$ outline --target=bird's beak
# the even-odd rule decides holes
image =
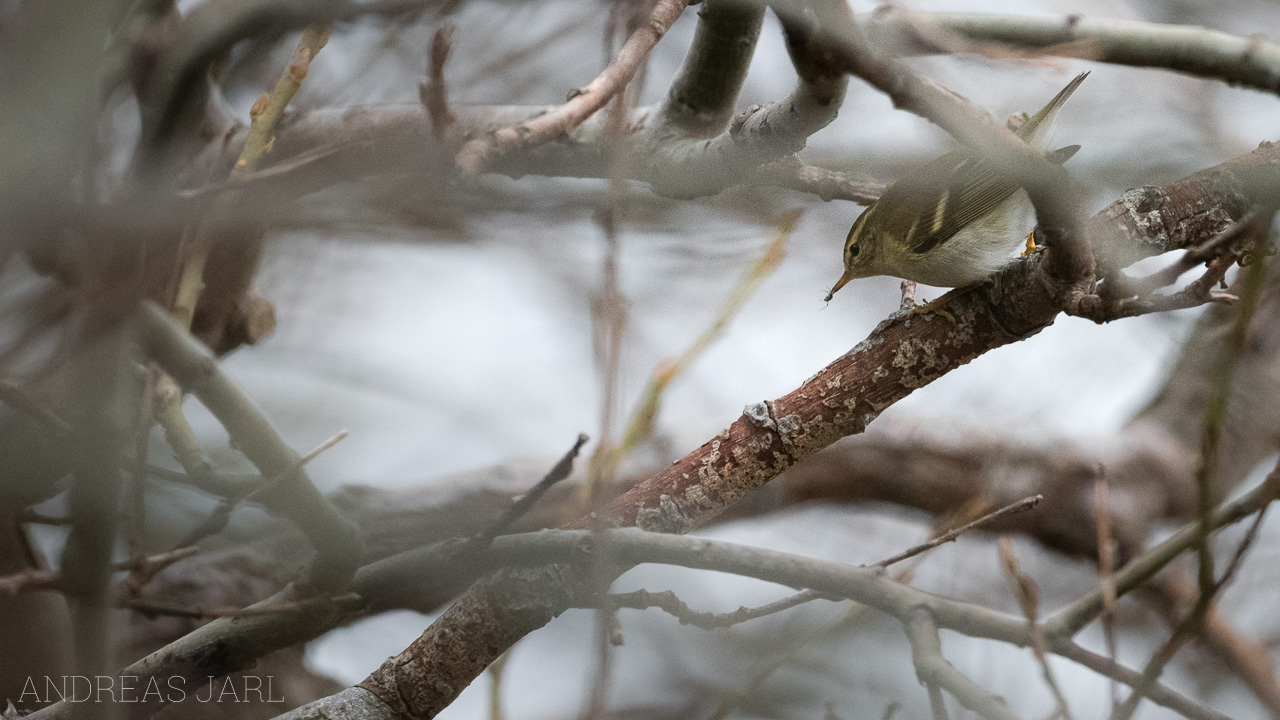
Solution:
[[[832,288],[826,297],[824,302],[830,302],[835,293],[853,279],[854,279],[850,271],[846,269],[842,276]]]

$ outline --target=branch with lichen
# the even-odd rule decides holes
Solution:
[[[629,420],[621,440],[615,447],[604,449],[604,455],[588,480],[588,490],[597,479],[612,479],[618,463],[653,434],[655,421],[660,407],[662,397],[668,386],[684,373],[702,354],[718,340],[732,320],[760,285],[781,263],[785,256],[785,247],[799,217],[798,210],[786,213],[779,223],[775,238],[761,255],[741,277],[729,293],[714,319],[682,354],[675,358],[664,361],[655,368]]]

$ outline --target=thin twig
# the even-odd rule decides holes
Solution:
[[[419,84],[419,94],[420,100],[429,117],[433,133],[437,139],[444,139],[449,133],[457,119],[449,107],[447,86],[444,77],[444,67],[452,46],[452,38],[456,28],[453,24],[446,23],[435,32],[431,45],[427,80]]]
[[[1111,720],[1130,720],[1150,686],[1155,683],[1181,647],[1196,634],[1203,632],[1208,615],[1211,611],[1214,597],[1233,579],[1245,556],[1253,544],[1269,507],[1263,507],[1257,514],[1231,559],[1221,578],[1215,581],[1207,593],[1201,591],[1191,611],[1176,627],[1170,638],[1153,655],[1144,669],[1141,683],[1134,686],[1131,695],[1112,712]]]
[[[489,526],[471,537],[460,552],[465,552],[489,545],[494,538],[502,534],[515,522],[525,515],[549,489],[571,475],[574,461],[589,438],[586,434],[579,434],[573,446],[536,485],[508,507],[501,517]]]
[[[625,87],[641,66],[651,50],[682,13],[689,0],[659,0],[646,23],[637,29],[623,46],[611,64],[585,87],[574,92],[567,102],[541,116],[512,127],[507,127],[466,143],[455,160],[458,167],[467,174],[481,173],[498,158],[509,152],[556,140],[565,137],[589,117],[602,108]]]
[[[162,429],[165,439],[174,457],[190,477],[198,480],[206,477],[214,472],[214,462],[197,438],[182,410],[183,391],[169,374],[161,374],[156,383],[156,389],[152,396],[154,404],[153,417]]]
[[[203,539],[219,532],[225,527],[230,516],[237,506],[243,502],[251,501],[273,488],[299,470],[316,457],[347,437],[347,431],[342,431],[324,442],[271,477],[236,496],[224,497],[203,521],[173,545],[175,549],[194,545]]]
[[[1100,587],[1103,599],[1103,612],[1101,618],[1104,640],[1108,656],[1114,661],[1118,658],[1115,631],[1115,609],[1117,601],[1113,576],[1115,571],[1115,541],[1112,535],[1109,493],[1109,487],[1105,474],[1101,473],[1095,481],[1095,494],[1094,513],[1097,532],[1098,556],[1098,571]],[[1113,712],[1119,700],[1117,682],[1113,679],[1110,684],[1111,707]]]
[[[1117,297],[1127,297],[1145,295],[1172,284],[1183,274],[1199,265],[1206,263],[1217,258],[1220,254],[1230,252],[1235,241],[1253,234],[1256,229],[1260,214],[1258,210],[1251,210],[1226,229],[1194,248],[1190,249],[1179,259],[1167,267],[1138,278],[1131,278],[1119,274],[1109,280],[1118,286],[1107,291]]]
[[[336,605],[354,605],[362,602],[363,598],[354,592],[331,597],[309,598],[292,602],[280,602],[258,607],[239,608],[229,607],[185,607],[161,604],[143,600],[130,600],[122,602],[121,606],[135,611],[148,617],[166,616],[185,617],[197,619],[228,618],[242,618],[286,614],[295,614],[313,611],[320,607]]]
[[[506,715],[503,709],[501,682],[506,665],[510,657],[510,649],[491,663],[488,669],[490,677],[489,708],[489,720],[505,720]]]
[[[875,563],[874,567],[887,567],[930,550],[948,542],[952,542],[965,533],[1015,514],[1032,509],[1043,499],[1043,495],[1034,495],[999,509],[936,537],[926,542],[908,549],[887,559]]]
[[[1053,695],[1058,708],[1057,716],[1063,720],[1072,720],[1068,703],[1057,682],[1048,661],[1048,649],[1044,631],[1038,624],[1040,597],[1039,588],[1032,578],[1022,573],[1019,563],[1013,553],[1011,542],[1006,538],[1001,538],[998,544],[998,551],[1007,577],[1028,625],[1033,653],[1041,668],[1043,679]]]
[[[1236,318],[1229,341],[1223,349],[1221,358],[1215,372],[1213,392],[1205,410],[1201,443],[1200,463],[1196,472],[1196,483],[1198,494],[1199,535],[1197,540],[1198,564],[1198,580],[1201,596],[1211,594],[1214,587],[1214,561],[1210,542],[1212,514],[1216,492],[1216,476],[1220,440],[1225,423],[1236,367],[1249,335],[1249,327],[1256,308],[1265,276],[1266,259],[1260,255],[1254,259],[1243,279],[1243,287]]]
[[[659,609],[676,618],[682,624],[692,625],[705,630],[727,628],[741,623],[775,614],[812,601],[831,598],[820,592],[808,590],[793,594],[765,605],[753,608],[741,607],[736,611],[721,613],[695,611],[671,591],[651,592],[644,589],[631,592],[605,595],[601,600],[604,605],[613,609],[633,609],[642,610],[652,608]]]

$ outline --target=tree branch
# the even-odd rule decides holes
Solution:
[[[653,119],[654,126],[687,137],[712,137],[723,131],[733,114],[734,105],[746,76],[762,26],[765,9],[763,3],[740,0],[704,0],[698,12],[698,25],[685,61]]]
[[[941,643],[937,626],[927,609],[919,608],[909,614],[904,623],[905,629],[912,648],[912,656],[918,679],[930,688],[944,689],[959,701],[962,705],[989,720],[1018,720],[1009,710],[1003,699],[985,690],[959,672],[942,654]]]
[[[540,116],[513,127],[507,127],[468,142],[458,153],[456,163],[465,173],[481,173],[499,157],[514,150],[523,149],[566,137],[624,88],[647,58],[651,50],[683,12],[689,0],[658,0],[647,22],[635,31],[609,66],[585,87],[575,92],[566,103]]]
[[[887,12],[877,12],[863,20],[874,36],[892,50],[903,54],[979,51],[983,48],[964,47],[963,40],[1035,51],[1037,55],[1075,57],[1113,64],[1167,69],[1237,85],[1280,93],[1280,47],[1258,36],[1242,37],[1207,28],[1113,19],[1091,19],[1073,15],[1057,18],[987,14],[909,13],[891,9]],[[960,43],[946,47],[931,30],[957,35]]]
[[[316,550],[316,557],[309,572],[309,580],[319,588],[331,590],[343,586],[355,570],[362,554],[360,537],[353,523],[344,517],[320,495],[299,464],[300,457],[282,441],[269,422],[253,404],[220,370],[214,357],[160,308],[150,302],[144,303],[139,314],[141,342],[146,353],[207,407],[227,430],[233,442],[258,468],[265,478],[287,473],[286,479],[263,491],[256,499],[273,512],[294,522],[310,540]]]

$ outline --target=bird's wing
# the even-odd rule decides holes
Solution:
[[[906,247],[916,254],[928,252],[952,237],[964,227],[992,211],[1019,189],[1019,185],[989,163],[964,152],[953,152],[939,158],[899,181],[884,194],[898,195],[898,201],[889,205],[901,208],[907,214],[901,222],[910,224],[902,230]],[[1050,153],[1047,159],[1062,164],[1078,150],[1080,146],[1068,146]]]

